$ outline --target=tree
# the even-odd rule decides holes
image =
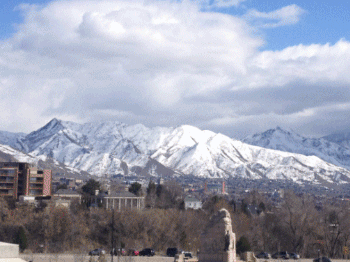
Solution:
[[[24,227],[22,226],[20,226],[18,231],[17,234],[16,239],[16,243],[19,244],[19,247],[22,253],[27,247],[27,239]]]
[[[264,212],[266,209],[264,202],[260,202],[259,206],[258,207],[260,212]]]
[[[0,199],[0,218],[2,222],[4,222],[6,217],[8,216],[9,210],[7,201],[2,197]]]
[[[155,206],[157,196],[156,193],[157,187],[154,182],[150,181],[147,189],[146,204],[147,207],[154,208]]]
[[[88,194],[91,195],[95,195],[95,191],[101,189],[101,186],[99,182],[93,179],[89,179],[87,183],[82,187],[83,192]]]
[[[156,191],[156,186],[154,182],[152,181],[150,181],[147,189],[147,194],[155,193]]]
[[[243,253],[251,250],[250,244],[248,239],[244,236],[243,236],[237,241],[236,245],[236,249],[238,254],[242,254]]]
[[[141,184],[140,184],[136,182],[135,182],[131,184],[129,188],[129,192],[130,192],[138,196],[142,195],[142,193]]]
[[[298,196],[292,191],[286,191],[284,199],[285,200],[280,209],[275,213],[280,217],[280,221],[279,225],[282,227],[276,232],[279,232],[280,243],[284,250],[285,249],[291,250],[294,252],[303,253],[309,243],[308,242],[312,239],[315,234],[316,230],[315,220],[317,219],[318,215],[313,201],[310,197],[306,196]]]
[[[61,189],[67,189],[68,188],[67,184],[59,184],[56,189],[58,190]]]
[[[226,208],[232,215],[233,211],[233,207],[229,202],[228,200],[220,196],[214,195],[216,196],[214,196],[210,198],[204,203],[203,208],[205,210],[209,213],[207,214],[214,214],[219,210],[223,208]]]

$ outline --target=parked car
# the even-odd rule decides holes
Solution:
[[[329,258],[325,257],[319,257],[321,258],[317,258],[312,261],[314,262],[331,262],[331,260]]]
[[[97,248],[99,249],[95,249],[89,252],[90,257],[91,256],[95,256],[96,255],[98,256],[106,254],[105,250],[101,248]]]
[[[277,252],[272,255],[272,258],[277,259],[281,258],[284,259],[289,259],[290,257],[289,253],[285,251],[281,251],[283,252]]]
[[[179,248],[170,247],[172,248],[168,248],[166,252],[166,255],[170,257],[175,257],[175,255],[181,253],[181,250],[177,249]]]
[[[257,253],[256,258],[260,258],[269,259],[271,258],[271,255],[269,253],[265,252],[262,252],[258,254]]]
[[[113,248],[110,253],[111,255],[113,254],[115,256],[125,256],[126,254],[126,252],[124,248]]]
[[[293,259],[299,259],[300,257],[300,255],[295,253],[290,253],[290,258]]]
[[[155,255],[155,251],[152,249],[150,248],[146,248],[141,251],[139,253],[140,256],[153,256]]]
[[[127,255],[130,256],[138,256],[139,255],[139,251],[138,251],[134,249],[130,249],[127,251]]]
[[[193,258],[192,253],[190,252],[185,251],[184,253],[183,251],[185,261],[187,259]]]

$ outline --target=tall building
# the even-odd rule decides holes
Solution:
[[[0,196],[11,196],[17,199],[20,195],[40,197],[41,196],[51,196],[52,186],[52,174],[51,170],[39,170],[35,167],[32,167],[29,163],[17,162],[0,162]]]

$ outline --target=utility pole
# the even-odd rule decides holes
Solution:
[[[114,211],[112,207],[112,217],[111,232],[112,230],[111,235],[112,252],[111,257],[111,262],[113,262],[114,250]]]

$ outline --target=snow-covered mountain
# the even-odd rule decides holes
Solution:
[[[0,131],[0,144],[5,145],[17,145],[15,146],[18,147],[20,146],[16,144],[22,139],[27,135],[24,133],[13,133],[4,131]]]
[[[304,137],[291,130],[287,130],[277,127],[275,129],[271,129],[264,132],[249,136],[242,140],[243,142],[248,144],[281,151],[301,154],[309,156],[317,156],[325,161],[350,170],[350,149],[335,141],[332,143],[332,139],[320,138],[310,138]]]
[[[32,156],[34,155],[24,153],[9,146],[0,144],[0,161],[12,161],[25,162],[30,163],[41,169],[49,169],[53,170],[53,173],[65,173],[66,175],[78,177],[85,177],[89,174],[80,170],[70,167],[58,162],[57,160],[51,158],[44,155],[38,156]],[[16,143],[16,141],[13,142]]]
[[[203,131],[195,127],[186,125],[175,128],[166,128],[160,127],[148,128],[140,124],[131,126],[115,121],[80,124],[54,119],[42,128],[12,142],[11,146],[37,157],[48,156],[68,166],[83,170],[95,175],[123,173],[126,169],[137,174],[154,173],[165,175],[193,175],[201,177],[241,177],[255,179],[262,178],[317,182],[324,180],[330,182],[350,182],[350,172],[343,168],[326,162],[317,157],[273,150],[247,144],[207,130]]]
[[[334,143],[341,145],[341,146],[346,148],[350,150],[350,133],[335,133],[337,134],[333,134],[326,136],[324,136],[323,139],[327,140]]]

